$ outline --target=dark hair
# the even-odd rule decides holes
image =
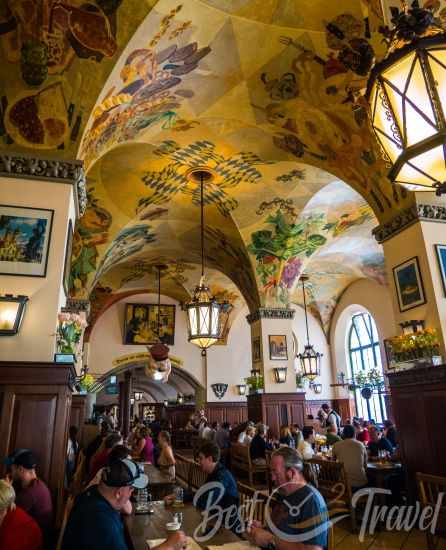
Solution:
[[[228,422],[224,422],[222,425],[223,430],[224,429],[228,429],[230,428],[230,424]]]
[[[215,420],[212,424],[212,428],[215,429],[217,428],[218,424],[217,420],[216,422]]]
[[[326,403],[324,403],[324,405],[323,403],[321,407],[324,411],[329,410],[330,410],[330,408],[328,404]]]
[[[122,460],[128,458],[131,454],[131,450],[124,445],[119,444],[113,447],[108,457],[107,461],[109,465],[113,462],[117,460]]]
[[[304,439],[306,439],[313,434],[314,430],[315,429],[311,426],[304,426],[302,430],[302,434]]]
[[[105,448],[110,449],[111,449],[116,445],[122,440],[122,438],[121,434],[117,432],[112,433],[106,437],[105,442]]]
[[[108,422],[104,420],[104,421],[101,422],[101,431],[105,431],[106,432],[110,431],[110,426]]]
[[[355,428],[351,425],[347,425],[345,426],[344,426],[342,434],[344,439],[350,439],[354,438],[355,434]]]
[[[389,428],[394,426],[393,422],[390,420],[385,420],[384,423],[383,422],[385,428]]]
[[[357,420],[353,420],[353,426],[356,428],[360,428],[361,426],[360,422]]]
[[[145,438],[149,436],[149,432],[148,428],[144,426],[145,427],[140,428],[139,433],[139,434],[141,438]]]
[[[314,420],[314,416],[312,414],[308,414],[307,417],[308,420]]]
[[[69,429],[69,435],[70,439],[75,439],[78,433],[78,429],[77,426],[72,425]]]
[[[198,450],[198,454],[202,454],[205,458],[210,457],[212,457],[213,462],[217,463],[220,459],[220,450],[218,446],[214,443],[210,441],[206,441],[200,446]]]

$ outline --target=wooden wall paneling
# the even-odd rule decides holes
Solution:
[[[76,426],[78,429],[78,440],[81,441],[85,417],[86,407],[86,395],[72,395],[72,401],[70,417],[70,426]]]
[[[210,423],[217,422],[220,424],[224,422],[229,422],[232,426],[248,421],[248,410],[246,402],[207,402],[205,405],[205,414]]]
[[[279,437],[280,426],[295,423],[302,424],[305,413],[305,392],[297,393],[257,394],[248,396],[248,415],[250,420],[257,422],[261,421],[268,425],[271,436],[275,437]]]

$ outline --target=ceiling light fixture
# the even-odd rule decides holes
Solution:
[[[309,334],[307,312],[305,289],[305,283],[308,279],[306,275],[301,275],[300,279],[302,282],[302,289],[304,305],[305,318],[307,341],[303,353],[298,354],[298,357],[301,363],[302,371],[302,375],[310,380],[313,380],[320,375],[320,365],[322,354],[315,351],[309,340]]]
[[[412,190],[436,191],[437,196],[446,193],[446,29],[441,27],[431,11],[423,8],[415,0],[410,9],[404,1],[402,11],[391,7],[393,30],[386,28],[384,32],[389,47],[387,56],[373,67],[368,82],[366,96],[369,104],[371,123],[377,139],[390,166],[388,177],[394,183],[399,183]]]
[[[194,182],[200,184],[201,237],[201,276],[199,284],[195,289],[193,299],[184,307],[186,308],[188,325],[188,340],[199,347],[202,351],[202,356],[206,356],[206,350],[217,342],[221,335],[221,323],[222,309],[220,305],[211,294],[209,289],[205,284],[204,268],[205,264],[204,241],[204,202],[203,187],[205,182],[210,182],[213,178],[213,174],[206,168],[195,168],[189,172],[189,179]]]

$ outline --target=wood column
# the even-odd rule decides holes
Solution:
[[[131,411],[130,398],[132,390],[132,376],[131,372],[126,372],[125,375],[123,387],[123,420],[122,433],[125,439],[127,437],[130,431],[130,419]]]
[[[78,441],[82,441],[82,433],[84,424],[86,407],[86,395],[81,395],[77,394],[72,396],[72,401],[70,417],[70,426],[76,426],[78,429]]]
[[[255,422],[263,422],[268,426],[273,437],[278,437],[281,425],[297,424],[301,427],[304,423],[305,413],[305,392],[298,392],[294,393],[269,393],[248,395],[247,399],[248,407],[248,419]]]
[[[118,429],[119,429],[121,433],[123,433],[124,427],[124,389],[125,385],[124,381],[120,381],[119,384],[119,401],[118,422]]]
[[[43,479],[51,491],[56,518],[56,525],[60,524],[63,508],[64,480],[68,433],[75,376],[74,364],[37,363],[31,362],[0,362],[0,457],[6,456],[19,448],[29,448],[34,452],[38,460],[37,471],[39,477]],[[5,467],[0,464],[0,478],[6,474]]]

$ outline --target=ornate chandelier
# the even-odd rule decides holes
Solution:
[[[168,381],[168,378],[171,372],[171,362],[168,356],[169,352],[169,347],[163,343],[160,334],[160,329],[161,325],[160,320],[161,281],[161,271],[168,266],[158,265],[156,267],[158,271],[158,296],[157,319],[157,338],[158,342],[147,348],[149,353],[149,362],[145,369],[146,375],[156,381],[159,381],[164,383]]]
[[[304,352],[298,355],[302,369],[302,375],[309,379],[311,381],[320,375],[320,365],[323,354],[315,351],[313,346],[310,343],[309,336],[305,291],[305,281],[309,279],[306,275],[301,275],[300,279],[302,282],[302,287],[304,306],[307,341],[304,350]]]
[[[371,123],[386,160],[390,164],[389,179],[412,190],[436,191],[437,196],[446,192],[446,31],[434,17],[430,10],[420,8],[416,0],[409,10],[404,2],[403,12],[391,7],[393,30],[384,29],[389,48],[386,58],[375,65],[369,78],[366,95],[370,108]]]
[[[202,356],[206,356],[206,350],[211,346],[217,342],[220,337],[222,324],[221,319],[222,313],[222,309],[220,305],[211,294],[209,288],[205,285],[204,267],[205,263],[204,254],[204,209],[203,186],[205,181],[210,182],[213,177],[212,173],[206,168],[195,168],[189,173],[189,177],[192,181],[200,183],[200,201],[201,223],[201,276],[199,284],[195,289],[193,299],[184,307],[186,308],[188,325],[188,340],[202,349]]]

